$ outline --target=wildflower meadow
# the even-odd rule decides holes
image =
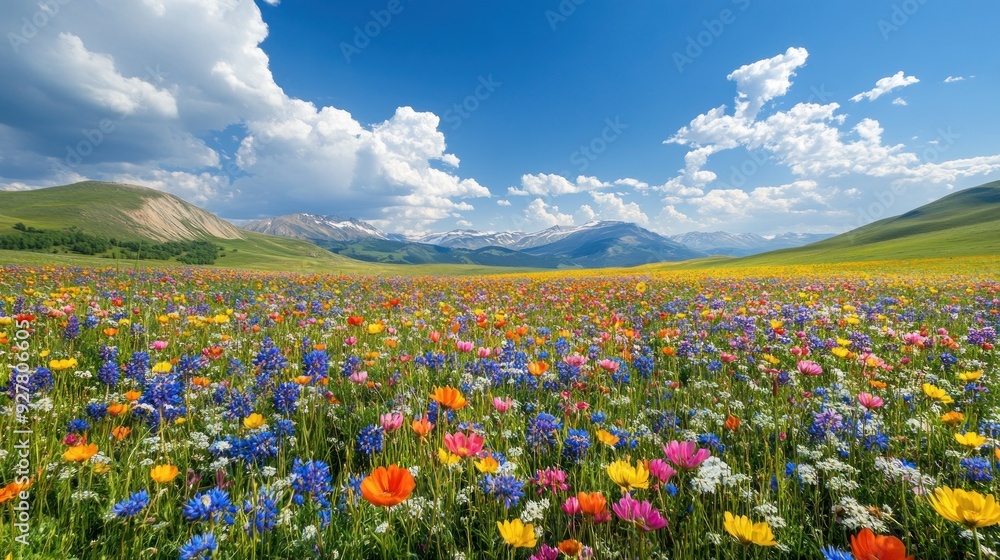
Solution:
[[[387,278],[282,274],[206,269],[0,268],[0,559],[287,558],[605,559],[812,558],[947,559],[996,557],[1000,508],[996,503],[1000,437],[996,336],[1000,321],[1000,282],[994,273],[945,265],[920,273],[858,265],[835,271],[588,273],[482,277]]]

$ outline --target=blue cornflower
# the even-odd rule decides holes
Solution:
[[[210,560],[212,553],[216,550],[218,545],[213,533],[207,533],[193,536],[179,549],[179,560]]]
[[[88,431],[91,428],[90,423],[83,419],[75,419],[69,422],[67,430],[70,433],[76,433],[81,434]]]
[[[121,518],[125,518],[135,516],[148,506],[150,502],[150,498],[147,491],[144,489],[132,494],[129,498],[118,503],[112,507],[112,511],[115,516]]]
[[[107,403],[90,403],[86,408],[87,415],[94,421],[98,421],[105,417],[107,413]]]
[[[526,439],[528,444],[537,451],[552,447],[557,444],[556,433],[562,428],[562,424],[552,415],[544,412],[538,414],[535,418],[530,421],[527,430]]]
[[[65,340],[74,340],[80,335],[80,326],[79,319],[74,315],[70,315],[67,320],[67,324],[63,331],[62,335]]]
[[[216,488],[200,493],[189,500],[183,509],[183,516],[190,521],[218,521],[219,518],[227,524],[234,524],[233,514],[237,512],[231,501],[227,491]]]
[[[184,397],[185,386],[181,375],[176,373],[171,373],[151,376],[145,379],[144,388],[139,404],[148,405],[148,408],[138,409],[147,415],[147,421],[152,428],[158,426],[161,419],[171,421],[185,414]]]
[[[119,365],[114,361],[105,361],[98,370],[97,377],[104,384],[111,386],[117,385],[119,378]]]
[[[595,424],[600,425],[607,419],[607,415],[605,413],[598,411],[594,411],[590,416],[590,421]]]
[[[563,448],[563,455],[574,462],[579,463],[583,460],[587,452],[591,446],[590,434],[585,430],[569,429]]]
[[[824,560],[854,560],[852,553],[846,551],[832,546],[833,545],[827,545],[821,549]]]
[[[507,509],[518,504],[520,499],[524,496],[523,489],[524,483],[513,476],[509,475],[486,475],[480,482],[480,486],[486,493],[503,500],[504,504]]]
[[[307,497],[323,506],[329,506],[328,496],[332,490],[331,483],[332,478],[330,472],[329,466],[323,461],[312,460],[304,462],[297,458],[293,461],[292,472],[292,485],[294,492],[293,500],[299,505],[304,504]]]
[[[329,358],[324,350],[314,350],[307,353],[302,357],[303,363],[303,374],[312,377],[314,381],[326,376],[329,365]]]
[[[244,418],[253,413],[256,405],[256,395],[250,391],[242,392],[238,390],[231,390],[229,395],[230,399],[225,416],[230,419],[237,419]]]
[[[277,497],[273,491],[265,488],[260,491],[255,504],[248,500],[244,502],[244,513],[249,514],[253,511],[253,516],[244,529],[252,534],[255,533],[258,535],[271,531],[277,523],[277,516],[278,512]]]
[[[356,440],[356,450],[360,453],[370,456],[381,452],[383,447],[383,427],[374,424],[368,426],[360,431]]]
[[[983,457],[971,457],[962,459],[960,462],[961,467],[965,469],[964,477],[973,482],[989,482],[993,481],[992,468],[990,461]]]
[[[276,410],[282,414],[291,414],[296,411],[300,394],[300,389],[299,385],[293,382],[287,382],[278,385],[274,391],[273,402]]]

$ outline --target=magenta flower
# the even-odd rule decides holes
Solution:
[[[165,341],[161,340],[157,340],[152,343],[152,348],[156,351],[161,351],[165,349],[168,345],[169,344]]]
[[[692,470],[696,468],[711,456],[710,450],[698,448],[695,442],[679,442],[675,440],[668,443],[663,449],[667,459],[679,469],[684,470]]]
[[[804,375],[817,376],[823,374],[823,369],[818,363],[808,360],[798,361],[797,368],[800,373]]]
[[[562,510],[567,514],[571,516],[577,515],[582,513],[582,509],[577,497],[571,495],[561,506]]]
[[[864,407],[869,410],[881,407],[884,403],[883,399],[865,392],[861,392],[857,398],[858,402]]]
[[[665,483],[673,476],[678,473],[667,462],[662,459],[655,459],[649,462],[648,469],[652,475],[656,476],[660,481],[661,483]]]
[[[558,560],[560,554],[558,549],[549,546],[543,543],[537,552],[529,557],[529,560]]]
[[[612,506],[614,513],[622,520],[633,524],[644,531],[653,531],[665,527],[668,523],[654,507],[647,501],[639,502],[626,493],[619,501]]]
[[[396,411],[380,415],[380,423],[386,433],[392,432],[401,427],[404,419],[402,414]]]
[[[476,455],[482,450],[484,442],[483,437],[473,433],[467,435],[463,433],[456,433],[452,434],[446,434],[443,439],[445,447],[452,453],[461,457],[471,457]]]
[[[567,473],[561,469],[549,468],[536,471],[536,477],[532,478],[531,482],[538,486],[538,494],[543,493],[546,487],[554,493],[567,490],[568,486],[565,482]]]

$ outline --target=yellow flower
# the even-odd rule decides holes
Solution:
[[[461,457],[457,455],[450,452],[443,448],[438,448],[438,458],[441,463],[446,466],[452,465],[460,461]]]
[[[536,544],[536,540],[533,524],[523,524],[520,519],[516,518],[511,521],[497,522],[497,526],[502,537],[509,545],[515,548],[522,547],[534,548]]]
[[[839,347],[834,347],[831,351],[834,355],[840,358],[843,358],[848,356],[850,352],[847,348]]]
[[[937,387],[930,383],[924,383],[922,386],[925,395],[932,399],[938,400],[942,403],[947,404],[952,403],[953,399],[947,394],[945,390]]]
[[[761,546],[773,546],[777,545],[771,527],[765,522],[753,524],[747,516],[734,517],[732,513],[726,511],[724,515],[724,527],[727,532],[739,541],[741,545],[746,546],[753,544]]]
[[[649,487],[649,472],[641,462],[637,462],[636,466],[634,467],[624,460],[618,460],[608,465],[607,469],[607,473],[613,482],[621,488],[624,493],[639,488],[644,489]]]
[[[76,368],[78,364],[77,360],[74,358],[70,358],[68,359],[54,359],[49,362],[49,369],[56,371],[61,371],[69,369]]]
[[[604,444],[612,447],[618,443],[620,438],[609,432],[601,428],[596,434],[598,441]]]
[[[983,374],[983,370],[975,370],[977,371],[972,371],[961,373],[958,376],[959,379],[966,382],[971,381],[975,381],[979,379]]]
[[[169,464],[155,466],[151,469],[150,474],[152,480],[158,483],[166,483],[170,482],[178,475],[179,471],[177,467]]]
[[[158,362],[152,366],[151,371],[154,373],[169,373],[172,369],[172,364],[168,361],[162,361]]]
[[[962,445],[976,450],[986,442],[987,438],[974,432],[968,432],[961,434],[953,434],[957,442]]]
[[[779,364],[780,360],[780,359],[770,354],[764,354],[763,357],[767,362],[773,365]]]
[[[367,330],[368,334],[378,334],[384,332],[385,328],[385,325],[380,323],[372,323],[367,326]]]
[[[929,498],[930,503],[939,514],[946,519],[962,524],[971,529],[990,526],[1000,523],[1000,505],[992,495],[984,496],[976,492],[946,487],[934,489],[934,495]]]
[[[487,456],[482,459],[473,463],[479,472],[489,474],[497,472],[499,468],[499,462],[491,456]]]
[[[243,424],[246,428],[251,429],[255,429],[265,424],[265,419],[261,414],[257,413],[253,413],[247,417],[243,420]]]

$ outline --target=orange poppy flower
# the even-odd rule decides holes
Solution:
[[[568,557],[573,558],[577,556],[582,550],[582,544],[580,541],[573,539],[567,539],[558,543],[558,550]]]
[[[547,372],[550,366],[547,362],[541,361],[536,361],[528,364],[527,367],[530,374],[536,377],[540,376],[546,372]]]
[[[125,398],[132,402],[136,401],[143,396],[141,392],[135,390],[131,390],[125,393]]]
[[[419,419],[414,419],[411,424],[411,429],[422,438],[426,437],[430,433],[434,426],[434,424],[430,422],[428,416],[424,415]]]
[[[115,336],[119,332],[117,328],[110,327],[103,329],[103,333],[108,336],[111,337]]]
[[[0,489],[0,505],[14,498],[19,496],[20,492],[25,490],[30,486],[31,482],[30,480],[25,484],[19,484],[15,481],[8,484],[4,487]]]
[[[606,498],[599,492],[585,493],[587,492],[578,492],[577,499],[580,505],[581,511],[585,514],[593,516],[597,516],[605,511],[607,502]]]
[[[128,437],[132,431],[131,428],[126,427],[122,426],[117,427],[113,428],[111,433],[116,440],[121,441]]]
[[[129,411],[129,404],[119,403],[113,403],[108,405],[107,409],[107,413],[112,417],[121,415]]]
[[[70,447],[64,452],[64,459],[71,462],[85,462],[98,453],[98,446],[95,444],[84,444]]]
[[[431,398],[439,403],[440,405],[453,410],[457,410],[467,405],[468,402],[457,388],[447,387],[435,387],[434,392],[430,394]]]
[[[876,536],[869,528],[865,528],[857,535],[851,537],[851,547],[854,557],[858,559],[873,560],[913,560],[913,556],[906,556],[905,544],[899,539],[893,536]]]
[[[176,466],[168,464],[154,466],[151,470],[150,473],[152,480],[158,483],[166,483],[170,482],[178,475],[179,471]]]
[[[363,480],[361,484],[362,497],[374,505],[384,507],[389,507],[397,505],[407,499],[415,487],[415,480],[408,470],[394,464],[387,467],[379,467],[370,475]]]
[[[364,323],[364,317],[360,316],[349,316],[347,320],[349,326],[358,326]]]
[[[195,376],[191,380],[192,385],[198,387],[207,387],[211,384],[211,380],[209,378],[200,376]]]
[[[733,415],[729,415],[726,420],[724,426],[728,431],[734,431],[738,429],[741,423],[741,419]]]

